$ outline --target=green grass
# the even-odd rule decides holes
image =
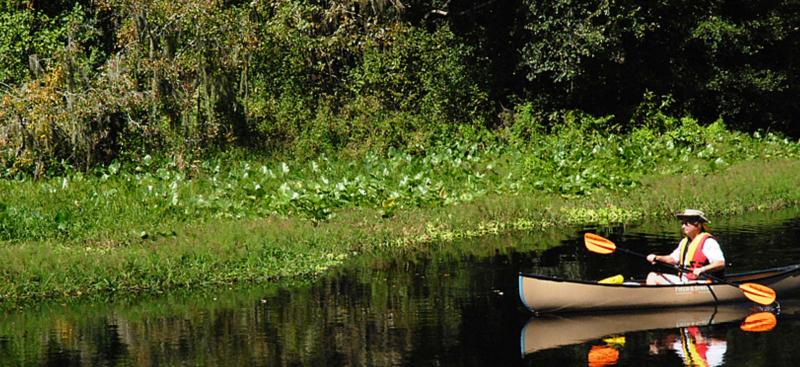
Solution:
[[[643,128],[627,134],[592,132],[576,127],[529,135],[523,144],[514,139],[487,145],[457,144],[432,148],[416,155],[395,151],[382,156],[370,154],[358,159],[321,158],[300,162],[218,159],[196,162],[144,162],[139,165],[114,165],[89,173],[79,173],[39,180],[0,180],[0,303],[19,305],[40,300],[166,292],[173,289],[200,288],[279,279],[313,277],[363,252],[424,248],[436,243],[513,231],[577,224],[627,223],[665,215],[686,207],[699,208],[714,216],[800,205],[800,144],[772,135],[761,137],[726,131],[719,125],[701,127],[690,120],[682,120],[680,127],[663,132]]]

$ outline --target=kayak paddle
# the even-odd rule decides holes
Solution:
[[[763,305],[770,305],[776,300],[776,292],[772,289],[766,286],[755,283],[750,283],[736,284],[709,274],[701,274],[700,277],[706,277],[716,282],[733,286],[739,288],[747,298],[756,303]],[[619,248],[611,241],[601,236],[591,233],[585,233],[584,238],[585,245],[589,251],[601,254],[609,254],[619,251],[647,259],[647,256],[624,248]],[[658,263],[683,271],[691,271],[691,269],[661,262]]]

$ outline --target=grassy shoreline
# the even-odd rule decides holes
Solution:
[[[733,215],[749,211],[767,210],[800,205],[800,159],[765,160],[736,163],[725,170],[703,175],[674,175],[645,177],[640,187],[629,191],[601,190],[585,196],[567,196],[556,194],[526,195],[487,195],[468,202],[438,207],[397,210],[391,218],[383,218],[382,210],[358,208],[343,209],[333,218],[320,222],[299,218],[269,216],[259,219],[218,219],[189,223],[133,240],[66,241],[59,239],[6,243],[0,250],[5,265],[0,269],[0,302],[7,308],[44,300],[66,300],[76,297],[109,297],[142,293],[159,293],[177,289],[191,289],[292,278],[313,277],[361,253],[393,248],[423,248],[437,242],[523,230],[537,230],[558,225],[581,224],[630,223],[653,217],[666,216],[683,207],[698,207],[715,216]],[[124,233],[118,237],[131,237]]]
[[[556,226],[632,223],[694,206],[716,216],[800,205],[800,143],[772,134],[747,134],[727,130],[721,120],[703,127],[694,119],[662,116],[661,127],[643,126],[621,134],[604,119],[587,116],[567,119],[546,132],[532,119],[524,130],[504,132],[482,143],[467,140],[426,147],[412,153],[395,150],[358,156],[319,156],[312,160],[281,161],[274,157],[248,157],[246,152],[231,152],[201,161],[186,161],[179,155],[167,161],[148,158],[141,162],[116,163],[86,172],[66,172],[61,176],[33,180],[24,177],[0,181],[0,304],[12,307],[41,301],[151,293],[313,277],[365,252],[423,249],[437,243],[520,230],[535,231]]]

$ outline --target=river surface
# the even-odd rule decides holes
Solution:
[[[798,366],[800,351],[794,344],[800,337],[800,301],[778,294],[781,307],[774,321],[749,304],[642,313],[551,316],[533,316],[518,299],[517,276],[521,272],[594,280],[622,273],[626,278],[643,276],[653,268],[639,258],[621,253],[598,255],[584,250],[581,233],[592,230],[614,241],[618,246],[642,253],[671,251],[679,239],[679,225],[675,220],[604,228],[563,228],[546,232],[519,233],[436,245],[424,251],[364,255],[325,277],[311,281],[189,293],[177,292],[158,297],[63,304],[44,304],[0,314],[0,366],[505,366],[579,366],[626,365],[671,366],[692,365],[743,366]],[[725,251],[730,273],[800,263],[800,209],[713,219],[713,229]]]

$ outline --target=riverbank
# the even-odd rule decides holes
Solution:
[[[319,156],[312,160],[249,156],[247,152],[230,152],[203,160],[191,160],[179,155],[121,163],[37,179],[24,176],[0,180],[0,302],[11,307],[39,301],[154,293],[237,284],[313,277],[364,252],[423,249],[432,244],[518,230],[533,231],[553,226],[633,223],[650,217],[665,216],[687,207],[699,208],[714,216],[800,205],[800,143],[772,134],[748,134],[727,130],[720,121],[703,127],[693,119],[664,117],[663,128],[642,126],[625,133],[598,125],[609,121],[584,115],[581,119],[567,119],[547,131],[530,120],[523,130],[501,131],[483,140],[450,142],[406,152],[397,150],[359,155]]]
[[[433,243],[519,230],[535,230],[553,226],[575,224],[629,223],[650,217],[667,216],[676,210],[686,207],[703,208],[709,215],[721,216],[800,205],[800,159],[764,159],[738,163],[724,170],[704,175],[665,175],[643,179],[638,188],[624,192],[610,190],[598,191],[591,195],[571,197],[559,194],[487,195],[468,202],[432,208],[415,208],[398,210],[387,219],[384,210],[359,208],[343,209],[327,221],[272,216],[244,219],[215,219],[176,226],[133,238],[128,234],[121,234],[116,241],[104,239],[98,241],[49,239],[41,241],[6,242],[0,251],[5,264],[0,271],[0,297],[7,308],[42,300],[168,292],[173,289],[200,288],[291,278],[313,277],[359,254],[390,248],[423,248]]]

